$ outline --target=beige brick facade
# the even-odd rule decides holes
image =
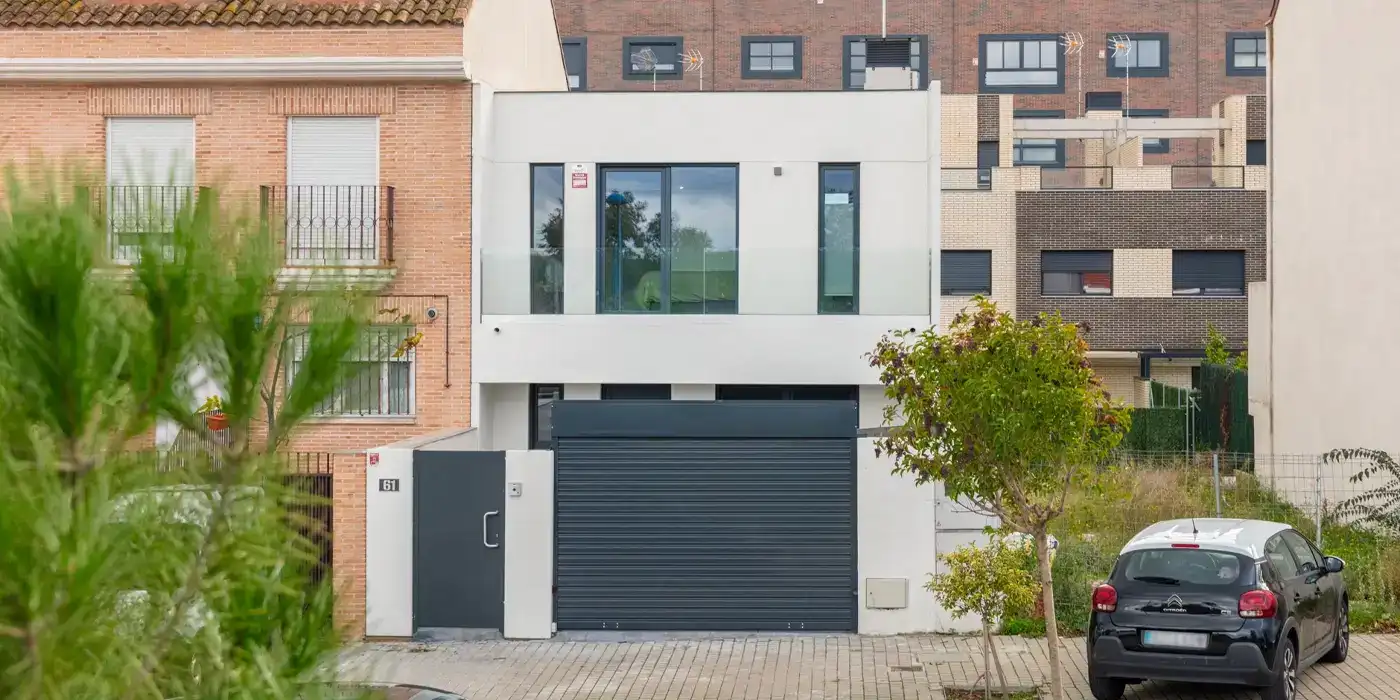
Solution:
[[[1112,398],[1132,407],[1145,406],[1145,392],[1139,390],[1139,385],[1146,384],[1137,376],[1140,370],[1137,360],[1105,360],[1091,360],[1092,369]]]
[[[381,292],[380,307],[413,309],[424,338],[415,353],[415,416],[399,418],[324,419],[309,423],[293,439],[290,450],[334,452],[334,573],[341,595],[341,615],[353,636],[361,635],[365,596],[365,449],[448,427],[469,425],[469,406],[471,89],[468,83],[343,84],[243,83],[137,85],[7,84],[0,106],[0,141],[9,157],[81,158],[99,172],[105,160],[105,119],[112,116],[193,116],[195,125],[195,166],[198,185],[219,185],[228,202],[256,203],[259,186],[286,184],[287,120],[290,116],[378,116],[380,185],[395,187],[393,282]],[[463,53],[461,25],[424,27],[243,29],[191,28],[0,30],[0,56],[62,58],[368,56],[454,56]],[[438,320],[429,323],[421,312],[431,305],[439,311]]]
[[[1152,249],[1142,248],[1140,249],[1114,249],[1113,254],[1113,297],[1172,297],[1172,249]]]
[[[992,258],[991,298],[1001,308],[1014,314],[1016,294],[1015,237],[1015,191],[946,191],[942,198],[942,249],[947,250],[990,250]],[[970,301],[969,297],[942,296],[941,322],[945,328],[954,315]]]
[[[973,168],[977,167],[978,119],[978,95],[943,95],[941,101],[941,117],[942,167],[947,168]]]

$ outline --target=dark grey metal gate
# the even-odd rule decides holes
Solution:
[[[856,631],[855,437],[858,423],[855,402],[746,401],[742,402],[565,401],[554,404],[553,426],[556,454],[556,614],[560,630],[780,631]]]
[[[440,628],[502,629],[504,613],[504,522],[505,456],[503,452],[416,451],[414,455],[414,629],[429,627]]]

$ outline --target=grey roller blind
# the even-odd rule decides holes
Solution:
[[[1242,293],[1245,286],[1245,272],[1244,253],[1240,251],[1173,251],[1173,289],[1179,292],[1199,290],[1197,294],[1207,290],[1219,292],[1235,291]]]
[[[1112,251],[1042,251],[1042,272],[1112,272],[1113,262],[1112,257]]]
[[[991,251],[941,251],[941,293],[947,295],[991,294]]]

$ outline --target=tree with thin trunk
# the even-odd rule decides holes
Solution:
[[[331,698],[340,633],[334,625],[331,582],[312,580],[319,552],[304,532],[312,523],[298,515],[311,498],[290,485],[283,461],[267,449],[282,442],[345,379],[344,359],[360,340],[364,319],[361,302],[348,296],[286,289],[275,280],[281,257],[276,243],[260,235],[256,222],[225,209],[212,191],[184,204],[142,240],[140,259],[126,269],[107,264],[108,221],[90,193],[103,190],[74,177],[36,170],[27,179],[10,170],[0,208],[0,536],[0,698],[230,699]],[[222,390],[220,404],[229,421],[227,438],[207,443],[208,458],[173,463],[138,445],[163,417],[201,435],[190,376],[199,366]],[[252,439],[264,381],[295,309],[304,317],[305,350],[286,390],[269,440]]]
[[[994,661],[1002,696],[1008,700],[1011,696],[992,633],[992,624],[1005,619],[1007,611],[1024,609],[1034,603],[1036,580],[1024,566],[1026,551],[1025,546],[1010,546],[1000,537],[994,537],[984,546],[968,545],[937,556],[945,571],[932,577],[926,586],[956,619],[972,614],[979,615],[982,630],[984,698],[991,699],[991,669]]]
[[[1070,486],[1091,486],[1105,475],[1107,458],[1129,428],[1129,412],[1110,397],[1092,371],[1078,325],[1064,321],[1057,312],[1017,321],[986,298],[976,297],[965,311],[958,313],[947,330],[899,331],[883,337],[867,358],[879,372],[891,403],[883,413],[890,432],[876,443],[878,452],[894,456],[896,473],[913,475],[917,483],[941,482],[948,497],[975,512],[997,519],[1002,529],[1027,533],[1034,538],[1049,648],[1051,698],[1063,700],[1059,645],[1048,537],[1051,523],[1063,513]]]

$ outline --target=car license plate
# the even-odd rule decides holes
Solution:
[[[1144,631],[1142,637],[1143,645],[1148,646],[1177,648],[1190,649],[1204,649],[1208,647],[1209,639],[1208,634],[1164,631]]]

